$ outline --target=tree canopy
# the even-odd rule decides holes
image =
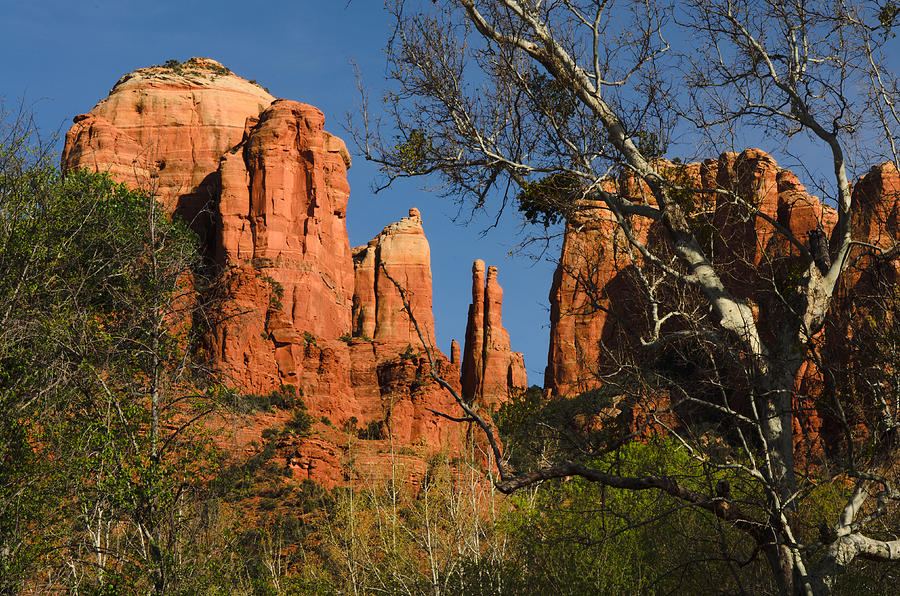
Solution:
[[[27,118],[3,120],[0,148],[0,410],[0,591],[13,593],[27,585],[121,591],[149,586],[158,593],[170,593],[180,582],[175,555],[183,546],[184,530],[175,513],[188,505],[199,471],[189,454],[204,447],[190,423],[211,410],[210,377],[195,356],[194,336],[202,327],[202,301],[196,289],[203,283],[196,239],[185,223],[171,219],[148,193],[131,190],[104,175],[79,171],[62,176],[49,153],[36,144]]]
[[[597,462],[574,461],[563,451],[529,471],[514,470],[495,443],[501,490],[510,492],[548,479],[575,476],[615,489],[659,491],[714,516],[756,544],[782,593],[825,593],[858,556],[889,562],[900,559],[900,541],[878,527],[898,501],[892,465],[898,416],[894,391],[885,378],[853,396],[874,439],[861,451],[848,418],[842,413],[843,436],[828,462],[811,474],[797,463],[794,431],[800,399],[798,374],[809,359],[837,378],[849,372],[817,351],[817,336],[842,312],[855,312],[852,297],[835,308],[850,268],[891,262],[898,246],[862,246],[855,234],[853,180],[884,160],[898,164],[898,83],[890,62],[897,12],[891,3],[694,1],[685,3],[584,0],[440,0],[432,3],[397,0],[391,4],[397,22],[387,49],[391,87],[384,99],[387,123],[368,114],[354,128],[360,148],[382,167],[387,184],[400,177],[431,176],[447,196],[498,211],[514,200],[529,220],[549,226],[562,217],[571,222],[599,206],[623,241],[650,333],[639,342],[705,364],[710,397],[696,398],[696,378],[672,375],[626,353],[617,362],[630,377],[621,384],[639,397],[662,390],[678,393],[723,424],[727,457],[715,456],[706,436],[673,427],[666,429],[710,473],[736,474],[755,496],[744,503],[732,502],[728,481],[717,491],[697,478],[675,476],[675,470],[628,474]],[[795,162],[812,187],[837,213],[829,244],[820,233],[800,238],[733,188],[705,187],[685,175],[680,163],[718,155],[752,141]],[[789,273],[742,262],[771,299],[762,309],[743,296],[733,273],[737,256],[725,263],[714,251],[724,240],[700,204],[734,203],[744,218],[790,245]],[[821,535],[805,533],[792,523],[819,482],[846,482],[846,501]],[[846,395],[839,391],[816,405],[843,412]],[[728,401],[738,388],[750,395],[744,407]],[[875,316],[892,321],[892,304]],[[889,282],[879,290],[882,296],[893,295]],[[622,441],[611,441],[606,450],[621,449]],[[636,185],[615,183],[623,175]],[[656,243],[643,232],[652,226]]]

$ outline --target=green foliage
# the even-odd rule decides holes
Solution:
[[[473,495],[487,498],[480,476],[461,473],[468,465],[455,469],[444,454],[431,457],[416,489],[407,483],[355,484],[326,493],[313,484],[286,498],[267,491],[265,499],[279,500],[303,513],[294,535],[287,526],[279,530],[284,541],[295,540],[295,546],[284,549],[291,561],[290,570],[274,581],[256,561],[266,561],[266,535],[286,518],[246,531],[240,547],[247,574],[258,579],[260,589],[290,586],[329,593],[575,594],[739,592],[739,587],[721,548],[725,545],[742,559],[743,588],[767,594],[772,588],[761,575],[762,562],[743,535],[719,524],[707,511],[684,510],[681,503],[654,491],[618,491],[577,479],[551,482],[496,502],[473,500]],[[592,465],[626,474],[656,473],[665,465],[679,478],[696,478],[695,488],[706,489],[724,476],[718,472],[708,474],[671,440],[660,439],[647,444],[636,443],[592,461]],[[732,478],[737,498],[746,498],[738,481]],[[267,500],[264,507],[276,510],[276,505]]]
[[[582,188],[580,179],[574,174],[567,172],[556,172],[533,182],[525,181],[516,198],[519,210],[531,224],[542,224],[546,228],[563,220],[565,216],[566,209],[571,207],[574,201],[578,198]]]
[[[613,398],[621,394],[621,389],[614,383],[609,383],[603,387],[569,398],[562,397],[545,400],[539,387],[531,387],[521,395],[515,396],[501,406],[495,417],[495,421],[512,466],[519,471],[532,470],[539,462],[558,457],[566,459],[584,460],[593,457],[620,436],[621,430],[615,421],[604,421],[602,428],[597,429],[582,422],[591,419],[613,403]]]
[[[303,337],[304,347],[313,346],[317,346],[316,338],[312,333],[308,331],[303,331]]]
[[[554,77],[548,75],[536,69],[532,69],[526,88],[534,109],[560,124],[567,122],[576,112],[577,101],[569,88],[561,83]]]
[[[421,129],[411,129],[404,140],[398,142],[394,149],[394,153],[398,162],[400,170],[406,173],[421,173],[427,168],[433,149],[432,141],[427,137],[427,133]]]
[[[273,278],[267,275],[263,275],[262,279],[270,288],[270,293],[268,309],[269,312],[277,312],[282,310],[283,306],[282,302],[284,297],[284,288],[282,284]]]
[[[668,145],[662,136],[653,131],[645,131],[641,130],[636,136],[636,145],[639,151],[648,159],[653,159],[662,157],[668,151]]]
[[[358,420],[355,416],[351,416],[341,427],[342,431],[349,434],[358,434]]]
[[[364,440],[382,440],[386,438],[385,427],[386,426],[385,422],[376,420],[368,423],[366,427],[358,430],[358,438]]]
[[[297,388],[293,385],[283,384],[279,390],[273,390],[267,394],[250,394],[238,395],[233,391],[228,401],[229,405],[236,413],[247,414],[257,411],[271,411],[275,408],[280,409],[290,409],[296,407],[301,407],[305,410],[305,405],[299,396]]]
[[[239,414],[249,414],[259,411],[270,412],[274,410],[293,410],[291,417],[285,426],[285,431],[300,435],[308,435],[314,420],[308,413],[306,405],[300,396],[298,389],[293,385],[285,384],[278,390],[273,390],[267,394],[252,394],[238,395],[233,392],[228,403],[231,410]],[[273,438],[276,433],[271,429],[266,429],[263,433],[263,438]]]
[[[415,377],[409,382],[409,386],[412,391],[415,391],[428,386],[432,384],[432,381],[430,377],[417,373]]]
[[[878,15],[879,26],[884,30],[885,37],[894,37],[897,35],[893,31],[893,29],[896,24],[897,18],[900,13],[900,5],[892,0],[888,0],[883,4],[881,6]]]
[[[508,513],[501,524],[512,541],[519,572],[512,577],[514,593],[535,594],[551,589],[561,594],[672,593],[709,593],[722,589],[727,590],[733,579],[729,575],[727,562],[716,553],[717,526],[713,517],[705,512],[682,510],[679,503],[655,491],[630,491],[610,489],[579,479],[549,483],[532,492],[514,496],[514,510]],[[602,469],[611,467],[623,474],[655,471],[663,460],[677,477],[696,476],[695,465],[671,441],[661,440],[650,444],[632,443],[626,448],[591,463]],[[749,555],[754,550],[739,534],[726,537]],[[679,569],[690,569],[690,573],[669,573]]]
[[[342,335],[338,338],[338,340],[348,344],[350,344],[353,338],[351,334],[349,332]]]
[[[307,413],[305,406],[301,401],[299,406],[295,408],[295,410],[291,418],[285,426],[285,429],[293,433],[300,435],[308,435],[314,421],[314,419]]]
[[[165,61],[161,66],[161,68],[169,69],[176,74],[181,75],[185,74],[198,75],[205,75],[211,72],[213,80],[217,76],[231,74],[231,70],[224,66],[203,62],[199,59],[195,58],[191,58],[184,62],[173,58]]]
[[[0,323],[5,331],[0,343],[0,467],[0,546],[0,592],[18,592],[40,574],[47,586],[66,586],[73,575],[52,570],[71,569],[85,591],[161,591],[175,586],[177,553],[186,545],[177,511],[187,511],[209,451],[206,441],[188,421],[202,418],[211,407],[206,389],[209,379],[185,349],[193,344],[191,321],[194,291],[204,286],[195,236],[181,220],[172,220],[150,195],[127,189],[105,175],[74,171],[63,178],[47,154],[29,145],[28,136],[14,127],[0,144]],[[103,535],[91,534],[93,527],[113,528]],[[146,549],[132,548],[142,539]]]
[[[205,67],[207,69],[218,75],[225,75],[233,73],[229,68],[221,65],[216,65],[207,63]],[[190,63],[193,61],[193,58],[187,62]]]

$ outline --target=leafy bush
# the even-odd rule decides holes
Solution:
[[[304,347],[313,346],[317,346],[317,342],[315,337],[312,333],[308,331],[304,331],[303,334]]]
[[[586,392],[570,398],[558,397],[545,401],[541,388],[533,386],[519,396],[514,396],[500,407],[495,418],[502,440],[507,446],[506,453],[510,458],[510,464],[520,471],[531,469],[543,458],[561,455],[565,458],[583,460],[592,457],[603,450],[621,434],[617,419],[604,419],[602,428],[596,428],[590,424],[580,426],[577,422],[591,420],[612,404],[614,398],[620,394],[621,388],[612,382],[602,388]]]
[[[295,407],[299,404],[304,404],[298,395],[298,390],[294,385],[286,384],[277,390],[273,390],[267,394],[248,394],[242,395],[232,394],[230,406],[238,413],[247,414],[257,411],[263,411],[270,412],[273,408],[284,409],[290,409]]]
[[[355,416],[351,416],[348,421],[347,421],[342,425],[341,430],[349,434],[356,434],[357,432],[358,420]]]
[[[385,421],[375,421],[368,423],[366,427],[358,430],[358,438],[365,440],[383,440],[385,437]]]
[[[296,407],[291,419],[285,424],[285,430],[292,432],[299,435],[308,435],[314,421],[314,419],[308,414],[304,405]]]

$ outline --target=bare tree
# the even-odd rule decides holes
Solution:
[[[462,398],[457,401],[491,438],[501,477],[498,487],[506,493],[548,479],[574,475],[618,489],[660,491],[710,513],[751,538],[765,557],[781,593],[827,593],[857,556],[880,561],[900,561],[900,541],[892,532],[874,530],[900,499],[891,470],[895,441],[881,439],[870,444],[879,455],[854,456],[852,432],[826,473],[849,484],[845,505],[818,537],[800,536],[793,523],[814,479],[799,471],[795,456],[796,380],[810,359],[829,367],[816,347],[819,335],[836,316],[835,302],[850,266],[889,262],[896,252],[893,246],[862,246],[854,240],[852,181],[869,165],[886,159],[896,163],[898,79],[885,65],[897,9],[895,4],[708,0],[669,4],[652,0],[617,2],[602,0],[396,0],[391,7],[397,23],[387,48],[392,87],[385,99],[389,129],[368,115],[353,130],[364,154],[382,165],[386,185],[400,177],[437,175],[444,193],[482,209],[499,196],[498,211],[515,198],[530,219],[548,224],[561,216],[573,220],[584,206],[604,208],[632,257],[634,282],[648,299],[649,344],[676,343],[701,352],[712,346],[711,370],[728,357],[750,396],[746,408],[732,407],[728,400],[701,400],[733,429],[728,460],[714,461],[692,436],[670,429],[690,453],[712,469],[733,474],[758,487],[763,498],[751,508],[729,502],[729,491],[709,491],[670,475],[626,476],[575,462],[560,462],[519,474],[506,466],[491,428]],[[705,188],[661,157],[671,145],[685,156],[759,139],[786,155],[800,153],[825,201],[834,205],[837,219],[829,246],[820,234],[801,239],[730,188]],[[756,309],[734,286],[733,264],[717,261],[708,238],[710,219],[699,215],[696,206],[719,199],[739,205],[744,216],[783,240],[795,266],[791,276],[760,275],[776,309]],[[895,396],[880,390],[867,396],[881,422],[869,421],[874,434],[895,432],[898,413]],[[723,368],[714,375],[720,385],[734,382]],[[609,183],[622,173],[636,184]],[[684,396],[691,399],[690,386],[681,385]],[[843,410],[837,395],[833,409]]]

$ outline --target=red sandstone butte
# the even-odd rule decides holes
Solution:
[[[885,343],[895,341],[889,336],[896,310],[893,306],[900,277],[900,265],[896,258],[884,258],[882,250],[896,249],[896,243],[900,241],[900,174],[893,163],[888,162],[871,168],[853,187],[852,237],[862,244],[853,247],[848,259],[850,266],[844,272],[835,293],[834,314],[826,325],[823,359],[839,369],[859,371],[858,375],[827,375],[832,393],[850,399],[842,406],[849,425],[857,427],[859,436],[866,436],[868,431],[861,425],[868,417],[861,404],[852,399],[861,393],[868,395],[880,385],[866,372],[872,368],[893,367],[890,352],[884,353]],[[853,386],[856,379],[862,379],[863,387]],[[832,238],[833,247],[838,239]]]
[[[308,395],[322,393],[324,376],[317,373],[326,361],[337,365],[349,361],[348,348],[337,338],[349,334],[354,277],[345,222],[349,190],[345,175],[350,161],[343,142],[324,131],[324,115],[313,106],[280,99],[249,123],[243,140],[221,158],[219,169],[221,184],[219,243],[213,252],[224,267],[227,296],[225,318],[215,331],[212,352],[234,384],[249,390],[263,391],[285,384],[297,385]],[[353,409],[349,379],[338,375],[327,381],[328,397],[320,405],[324,414],[341,420],[340,410]]]
[[[485,262],[479,259],[473,263],[473,276],[472,303],[469,308],[461,375],[463,395],[486,405],[496,405],[506,401],[512,392],[527,389],[527,375],[522,354],[511,350],[509,334],[502,324],[502,289],[497,280],[497,267],[489,267],[485,278]]]
[[[760,215],[748,213],[747,204],[791,232],[800,243],[809,243],[808,234],[818,230],[826,236],[832,235],[837,219],[836,211],[809,194],[793,173],[778,167],[774,159],[756,148],[739,153],[724,153],[718,159],[687,165],[684,173],[692,186],[728,192],[699,193],[694,206],[710,213],[715,235],[707,254],[718,266],[724,284],[735,295],[751,302],[760,330],[767,341],[772,342],[779,324],[788,314],[771,281],[795,268],[800,251]],[[821,451],[824,438],[838,427],[824,394],[851,400],[856,389],[849,384],[853,376],[825,375],[815,364],[816,358],[847,370],[871,364],[865,337],[858,337],[850,353],[847,338],[877,331],[859,322],[892,316],[884,308],[884,296],[900,278],[900,270],[895,261],[874,257],[871,246],[889,250],[900,237],[900,175],[892,163],[875,166],[853,187],[853,238],[863,243],[854,248],[832,303],[833,312],[824,330],[812,340],[818,354],[802,366],[795,381],[794,430],[798,461]],[[632,315],[645,307],[627,273],[633,265],[614,221],[602,204],[586,204],[567,224],[562,253],[551,292],[551,340],[545,384],[550,394],[571,395],[600,386],[602,373],[615,368],[615,340],[620,338],[620,321],[634,322]],[[656,236],[652,226],[637,230],[639,238],[655,250],[665,252],[664,235]],[[618,189],[637,197],[640,186],[624,177],[614,183]],[[863,419],[857,416],[855,403],[844,404],[848,424],[859,426]],[[668,168],[673,165],[658,161],[658,166]]]
[[[610,365],[619,329],[615,320],[635,321],[643,308],[628,272],[633,265],[626,241],[609,211],[600,203],[588,203],[567,223],[562,252],[550,292],[551,312],[551,338],[544,384],[555,394],[570,395],[600,386],[600,376]],[[801,241],[805,241],[808,232],[819,227],[828,235],[836,222],[836,212],[809,195],[793,174],[778,167],[774,159],[758,149],[748,149],[740,154],[724,153],[719,159],[681,166],[678,175],[699,188],[727,190],[732,194],[697,193],[693,198],[696,208],[713,211],[712,222],[717,232],[711,258],[723,266],[723,282],[737,296],[752,300],[761,308],[773,307],[770,286],[762,281],[798,254],[798,250],[773,231],[772,225],[760,216],[747,217],[741,201],[752,205],[790,230]],[[664,235],[657,235],[652,224],[636,229],[639,239],[657,250],[666,251]],[[627,175],[612,183],[618,189],[642,201],[641,186]],[[661,159],[655,166],[671,173],[677,166]]]
[[[262,88],[235,75],[216,61],[205,58],[193,58],[175,69],[157,66],[137,70],[122,77],[108,95],[88,113],[75,117],[74,124],[67,133],[61,162],[63,171],[81,168],[110,172],[116,180],[153,193],[172,211],[177,211],[202,234],[210,219],[204,216],[215,193],[215,177],[221,155],[241,141],[247,118],[258,116],[275,98]]]
[[[445,446],[453,450],[460,448],[460,426],[435,414],[432,410],[457,417],[458,407],[450,393],[440,388],[430,377],[430,366],[427,355],[401,298],[401,288],[435,361],[435,370],[459,392],[459,366],[434,347],[434,323],[432,311],[432,278],[430,262],[430,248],[424,233],[419,209],[410,208],[409,216],[387,226],[366,245],[354,248],[355,286],[353,304],[350,372],[355,393],[361,404],[377,404],[380,409],[377,413],[365,412],[363,420],[382,422],[400,444],[423,444],[433,451]]]
[[[338,429],[356,424],[367,438],[358,448],[376,450],[390,436],[395,445],[417,448],[427,454],[444,449],[458,454],[467,429],[437,413],[459,416],[454,398],[430,379],[431,366],[390,276],[403,287],[428,344],[434,344],[430,252],[418,211],[384,229],[368,246],[351,254],[346,227],[350,157],[342,141],[324,130],[324,115],[315,106],[277,99],[211,60],[194,58],[176,67],[151,67],[126,75],[91,113],[77,117],[66,138],[62,169],[85,168],[110,171],[117,180],[154,194],[172,211],[187,218],[201,234],[206,254],[221,267],[222,300],[206,345],[212,365],[222,373],[225,383],[244,393],[266,393],[295,385],[314,419],[327,419],[331,425],[317,422],[312,438],[298,437],[278,448],[295,475],[332,485],[340,482],[350,433]],[[436,371],[459,391],[459,365],[433,350]],[[256,437],[263,427],[244,428],[241,436]],[[272,420],[257,416],[257,424],[272,424]]]

